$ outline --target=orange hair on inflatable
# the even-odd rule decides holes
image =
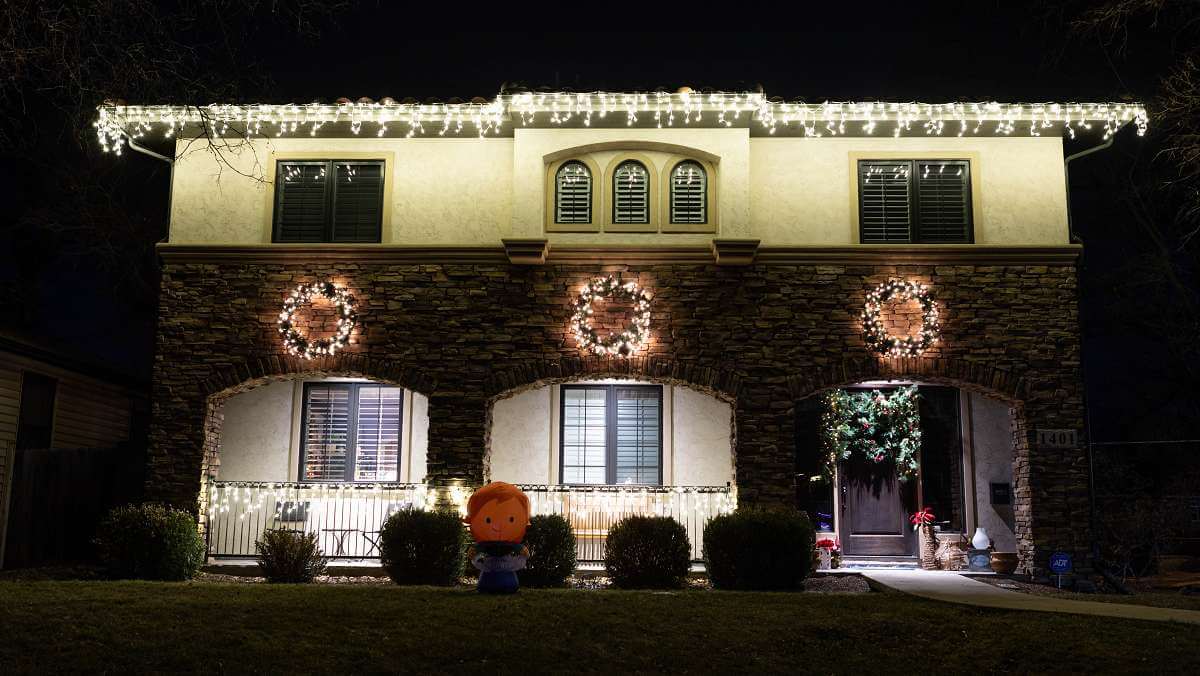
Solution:
[[[503,502],[513,499],[519,500],[524,510],[527,524],[530,513],[530,505],[528,497],[516,486],[505,482],[495,481],[475,491],[469,499],[467,506],[467,517],[463,520],[469,523],[485,505],[492,501]]]

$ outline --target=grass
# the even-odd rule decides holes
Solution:
[[[316,586],[122,582],[0,582],[0,672],[142,673],[147,672],[265,673],[462,671],[479,672],[625,671],[762,672],[960,672],[977,670],[1013,672],[1194,672],[1200,669],[1200,626],[968,608],[893,594],[843,594],[525,590],[514,597],[487,597],[465,588],[448,589],[326,585]]]

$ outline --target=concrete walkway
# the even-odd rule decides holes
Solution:
[[[1015,592],[977,581],[956,573],[941,571],[921,571],[879,570],[862,572],[863,576],[890,589],[934,600],[976,606],[1016,610],[1067,613],[1155,621],[1171,621],[1200,624],[1200,611],[1164,608],[1137,605],[1073,600]]]

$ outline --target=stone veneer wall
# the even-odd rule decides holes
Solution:
[[[659,380],[687,382],[735,401],[737,487],[742,504],[791,504],[794,499],[794,402],[826,388],[878,377],[896,376],[956,384],[1006,400],[1014,409],[1016,520],[1023,566],[1043,568],[1052,550],[1072,551],[1079,563],[1089,558],[1087,461],[1084,451],[1031,448],[1034,428],[1083,428],[1075,270],[1070,265],[756,265],[737,267],[691,264],[513,266],[505,264],[400,264],[315,261],[311,264],[167,261],[163,274],[147,495],[195,509],[203,474],[219,463],[213,441],[224,396],[291,373],[310,372],[371,377],[399,384],[429,396],[429,476],[432,481],[481,480],[490,400],[504,391],[568,377],[627,373]],[[603,273],[637,281],[654,294],[652,342],[638,358],[615,361],[582,356],[568,331],[569,303],[586,281]],[[858,320],[866,292],[892,275],[928,282],[942,306],[942,341],[918,359],[886,360],[866,352]],[[347,286],[357,299],[362,326],[351,346],[336,358],[304,362],[285,356],[275,324],[283,298],[298,283],[328,278]],[[318,306],[315,319],[329,316]]]

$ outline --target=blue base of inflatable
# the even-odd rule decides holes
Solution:
[[[509,594],[516,593],[519,589],[519,581],[516,573],[510,571],[486,572],[480,574],[478,585],[478,591],[482,593],[495,594]]]

